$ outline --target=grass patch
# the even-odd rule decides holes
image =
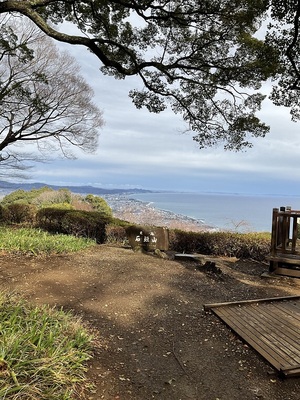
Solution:
[[[26,228],[22,228],[0,227],[0,250],[36,255],[45,253],[48,254],[73,252],[85,249],[96,244],[93,239],[79,238],[70,235],[56,234],[49,234],[49,233],[39,229]]]
[[[81,321],[70,314],[45,306],[38,307],[32,306],[14,296],[1,292],[0,297],[0,400],[67,400],[76,398],[79,394],[78,389],[82,390],[86,383],[85,373],[86,369],[85,362],[91,358],[92,336],[81,326]]]

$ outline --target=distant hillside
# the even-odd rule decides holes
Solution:
[[[99,195],[112,194],[123,194],[144,193],[150,193],[150,190],[139,189],[135,188],[131,189],[117,189],[119,188],[112,189],[98,188],[91,186],[67,186],[69,185],[60,186],[37,182],[33,183],[14,183],[0,180],[0,191],[11,192],[19,189],[26,190],[38,189],[46,186],[55,190],[58,190],[64,188],[69,189],[72,193],[87,194]]]

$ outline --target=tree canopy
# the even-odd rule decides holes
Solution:
[[[273,80],[273,89],[270,97],[276,105],[283,105],[291,108],[292,117],[295,121],[300,115],[298,92],[300,83],[298,30],[300,10],[300,1],[266,0],[116,0],[75,1],[36,0],[16,1],[0,1],[0,13],[10,13],[15,17],[22,15],[27,17],[49,36],[58,41],[85,46],[102,62],[101,72],[119,79],[134,75],[139,77],[143,85],[142,90],[132,89],[130,95],[137,108],[146,107],[152,112],[159,112],[170,106],[175,113],[181,113],[190,130],[195,133],[194,139],[199,143],[200,148],[214,145],[221,142],[225,148],[238,150],[251,145],[251,137],[264,136],[270,129],[256,116],[265,96],[259,91],[263,82]],[[66,20],[74,26],[74,34],[65,33],[63,24]]]
[[[101,197],[90,194],[84,196],[73,193],[68,188],[63,188],[56,190],[46,186],[27,190],[19,189],[8,194],[0,201],[0,206],[7,206],[13,204],[18,204],[33,205],[39,208],[48,208],[50,207],[66,209],[71,209],[89,211],[96,211],[101,213],[107,217],[112,217],[112,210],[106,201]]]
[[[73,157],[72,147],[76,146],[85,151],[95,151],[97,144],[99,130],[103,123],[101,111],[92,103],[93,91],[80,74],[78,63],[66,52],[58,51],[52,40],[41,32],[37,27],[28,20],[15,21],[5,16],[0,22],[0,163],[1,168],[18,170],[25,168],[24,161],[28,159],[44,159],[58,152],[66,157]],[[32,155],[24,153],[24,143],[35,144],[41,156],[35,155],[31,145]]]

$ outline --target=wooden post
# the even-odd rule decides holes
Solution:
[[[295,253],[296,249],[296,245],[298,233],[298,226],[297,219],[297,215],[294,215],[293,218],[293,226],[292,243],[292,253]]]
[[[278,217],[279,209],[277,208],[273,208],[272,223],[271,243],[271,255],[274,256],[275,256],[276,252],[276,248],[278,244]]]
[[[282,234],[281,241],[281,252],[284,253],[288,250],[287,249],[289,242],[289,226],[290,218],[286,214],[284,210],[282,217],[281,218],[281,236]]]

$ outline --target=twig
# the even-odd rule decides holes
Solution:
[[[184,373],[187,375],[188,375],[186,370],[183,364],[178,356],[175,351],[175,347],[174,340],[172,342],[172,352],[174,357]]]

